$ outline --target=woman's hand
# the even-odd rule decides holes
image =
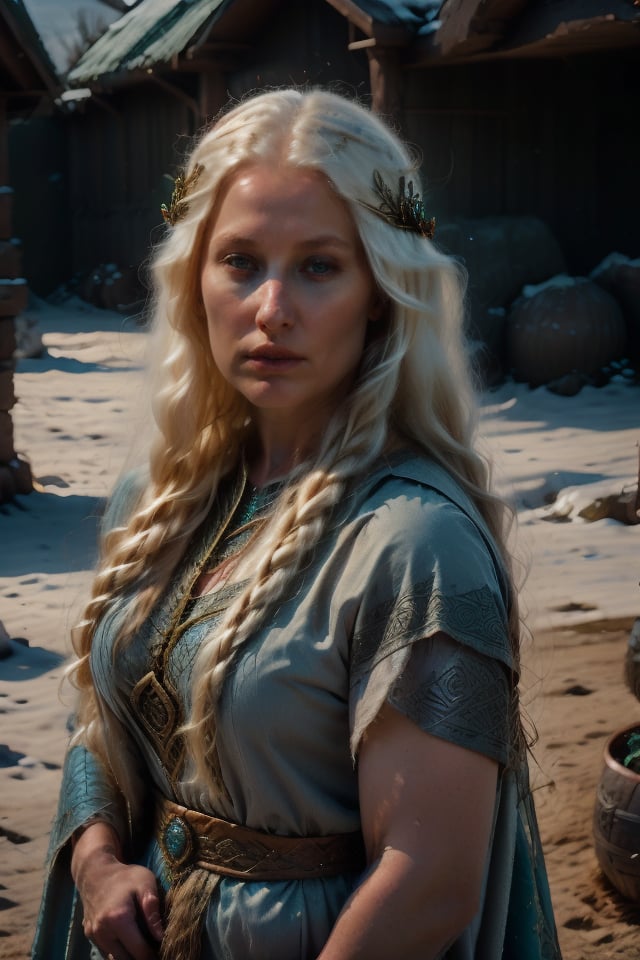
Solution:
[[[151,960],[157,956],[157,946],[164,936],[156,878],[150,870],[138,865],[127,865],[121,861],[120,843],[116,833],[108,824],[96,822],[86,828],[75,843],[71,864],[72,874],[83,905],[84,915],[83,925],[85,934],[105,956],[111,956],[116,960]]]

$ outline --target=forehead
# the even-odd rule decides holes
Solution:
[[[245,167],[232,176],[223,189],[212,214],[212,231],[217,233],[236,225],[245,225],[257,230],[268,226],[280,232],[289,229],[323,230],[331,229],[355,239],[357,235],[355,224],[346,203],[340,198],[325,175],[312,169],[288,166],[272,167],[262,164]]]

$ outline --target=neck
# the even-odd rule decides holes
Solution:
[[[293,430],[287,425],[273,422],[267,423],[261,421],[256,424],[256,432],[253,443],[248,446],[248,475],[252,484],[259,487],[284,478],[303,461],[312,455],[317,445],[318,434],[307,427]]]
[[[263,453],[255,460],[250,460],[248,466],[248,476],[251,483],[259,488],[285,478],[303,458],[302,456],[296,457],[295,452],[290,454],[278,451],[271,451]]]

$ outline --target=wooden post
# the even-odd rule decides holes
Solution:
[[[367,48],[369,63],[370,81],[373,111],[379,114],[391,122],[400,133],[403,126],[403,112],[402,79],[400,70],[399,57],[397,49],[374,46]]]
[[[9,154],[8,147],[8,122],[5,97],[0,96],[0,185],[7,185],[9,178],[9,169],[8,158]]]
[[[25,494],[32,490],[32,481],[30,469],[27,463],[16,456],[11,411],[15,402],[14,384],[15,316],[25,309],[27,300],[27,282],[20,277],[21,261],[19,249],[12,241],[12,220],[11,215],[13,192],[9,185],[8,152],[8,122],[5,99],[0,97],[0,503],[9,500],[17,493]]]

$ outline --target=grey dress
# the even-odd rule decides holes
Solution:
[[[227,797],[212,799],[205,787],[186,782],[184,746],[174,730],[189,711],[192,670],[202,640],[215,626],[238,587],[232,586],[193,600],[189,594],[224,520],[242,508],[242,491],[229,484],[163,597],[113,669],[113,640],[135,597],[121,599],[103,618],[92,644],[92,668],[97,689],[122,732],[122,748],[151,789],[128,808],[108,775],[81,745],[68,754],[58,815],[51,836],[50,869],[33,956],[76,960],[88,956],[68,880],[63,881],[69,836],[89,816],[98,815],[114,824],[139,861],[148,864],[166,886],[167,869],[150,827],[151,812],[128,819],[131,809],[149,812],[158,793],[186,806],[269,833],[298,836],[349,833],[359,828],[357,752],[363,734],[386,700],[428,732],[494,758],[500,766],[492,842],[486,866],[482,905],[474,921],[446,953],[447,960],[558,960],[559,951],[524,759],[513,741],[514,666],[507,630],[507,587],[494,544],[474,506],[443,469],[422,457],[404,453],[383,462],[352,491],[341,506],[339,519],[316,547],[290,593],[236,655],[227,674],[218,712],[217,742]],[[201,960],[311,960],[320,952],[359,875],[355,872],[335,877],[264,883],[223,877],[211,898],[206,914]],[[119,523],[131,493],[127,483],[112,502],[106,522]],[[51,942],[61,943],[54,954],[46,949]]]

